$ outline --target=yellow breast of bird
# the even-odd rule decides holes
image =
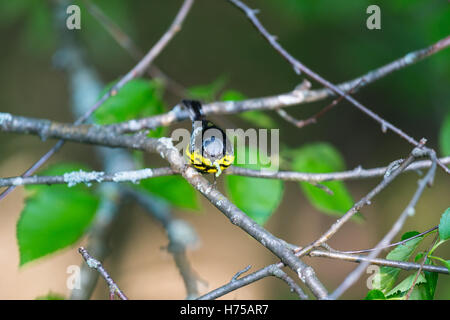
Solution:
[[[234,160],[234,154],[226,154],[222,157],[218,159],[213,162],[209,159],[203,156],[199,151],[195,150],[191,153],[189,144],[186,149],[186,155],[191,165],[200,172],[207,173],[216,173],[219,169],[224,170],[228,168],[232,164]]]

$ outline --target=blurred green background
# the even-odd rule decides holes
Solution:
[[[250,7],[260,9],[259,17],[265,26],[291,54],[313,70],[335,84],[352,79],[403,56],[408,52],[427,47],[450,34],[450,3],[444,0],[340,1],[324,0],[308,1],[294,0],[272,1],[245,1]],[[154,63],[184,87],[207,85],[220,78],[225,79],[223,90],[234,89],[249,97],[267,96],[291,91],[304,78],[295,74],[289,64],[278,55],[258,33],[242,13],[226,1],[197,0],[182,29]],[[51,0],[8,1],[2,0],[0,4],[0,34],[3,44],[0,54],[0,112],[72,122],[66,74],[52,66],[52,58],[59,45],[51,9]],[[412,66],[392,74],[360,90],[355,96],[362,103],[415,138],[427,137],[429,146],[440,151],[440,130],[444,118],[450,114],[450,50],[445,50]],[[361,165],[366,168],[384,165],[407,154],[412,147],[391,132],[383,134],[379,125],[345,101],[321,118],[318,124],[299,129],[287,123],[272,112],[267,112],[278,124],[282,144],[293,149],[310,142],[327,141],[340,150],[349,169]],[[330,244],[341,250],[361,249],[373,246],[386,232],[408,201],[416,187],[417,175],[409,173],[399,179],[374,200],[373,205],[363,211],[368,219],[362,224],[353,224],[343,229]],[[132,37],[142,50],[148,50],[168,28],[182,1],[104,0],[94,2]],[[298,185],[289,183],[282,204],[266,226],[271,232],[296,244],[309,243],[329,226],[334,219],[315,211],[300,194]],[[81,8],[81,30],[76,32],[91,64],[100,74],[105,84],[113,81],[128,71],[136,63],[85,9],[83,3],[75,1]],[[54,143],[39,141],[34,137],[0,134],[0,176],[17,176]],[[449,179],[439,170],[434,187],[426,191],[418,206],[416,216],[408,221],[403,231],[414,230],[423,231],[438,224],[440,215],[449,205]],[[328,288],[333,289],[355,265],[344,262],[307,258]],[[205,215],[192,217],[190,212],[176,212],[179,216],[192,220],[195,228],[209,230],[228,223],[213,207],[204,204]],[[260,289],[227,298],[293,298],[283,284],[268,279]],[[89,147],[69,143],[50,163],[67,160],[87,163],[95,169],[99,165],[89,154]],[[222,273],[217,285],[224,283],[237,271],[251,263],[245,253],[224,245],[224,250],[231,250],[240,257],[229,269],[213,269],[214,273]],[[381,7],[381,30],[367,30],[366,25],[366,7],[375,3]],[[287,108],[290,114],[300,119],[307,118],[326,105],[327,101]],[[209,261],[208,244],[228,241],[205,231],[203,251],[206,260],[193,258],[194,269],[203,277],[200,264]],[[112,266],[124,259],[126,250],[137,250],[130,239],[122,236],[115,242],[123,248],[114,252],[110,262]],[[377,181],[368,180],[347,183],[354,199],[358,199],[369,191]],[[440,275],[436,298],[450,299],[450,280]],[[367,291],[364,280],[347,292],[344,298],[362,299]],[[18,217],[22,199],[10,197],[18,202],[0,208],[1,213]],[[34,298],[25,285],[17,296],[0,293],[2,298]],[[238,116],[228,116],[223,120],[237,127],[250,126]],[[169,108],[177,103],[180,98],[166,92],[164,99]],[[135,222],[124,223],[121,231],[133,232],[139,218],[133,215]],[[274,260],[269,255],[261,254],[261,266]],[[183,298],[183,290],[181,286],[181,291],[163,297]],[[443,246],[440,255],[447,258],[450,250]],[[165,240],[160,234],[156,241],[155,246],[161,246]],[[217,283],[205,277],[211,288]],[[11,261],[11,270],[17,267],[17,262]],[[5,228],[14,228],[14,219]],[[242,241],[254,241],[243,236]],[[154,297],[144,294],[138,298]],[[164,263],[174,264],[167,258]],[[222,252],[225,259],[229,252]],[[140,241],[135,235],[132,241]]]

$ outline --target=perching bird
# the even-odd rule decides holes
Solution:
[[[214,180],[234,162],[234,153],[233,146],[223,130],[210,121],[206,120],[203,113],[201,102],[194,100],[182,100],[182,103],[188,108],[192,122],[192,129],[190,142],[186,150],[186,154],[192,166],[198,171],[202,173],[215,173]]]

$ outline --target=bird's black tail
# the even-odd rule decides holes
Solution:
[[[204,115],[202,110],[202,106],[200,102],[196,100],[182,100],[182,102],[184,105],[189,111],[191,120],[194,121],[202,120],[204,119]]]

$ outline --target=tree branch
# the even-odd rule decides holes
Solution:
[[[0,187],[42,184],[50,185],[53,184],[67,184],[70,186],[80,183],[91,184],[89,183],[114,182],[128,182],[137,183],[141,180],[155,177],[173,175],[178,174],[169,167],[162,167],[160,168],[151,168],[137,170],[121,171],[114,173],[107,173],[100,171],[95,171],[85,172],[81,170],[67,173],[60,176],[38,176],[38,175],[22,178],[21,176],[15,177],[0,178]],[[312,183],[341,180],[357,180],[385,176],[389,166],[370,169],[363,169],[359,167],[349,171],[326,173],[307,173],[291,171],[281,171],[277,172],[256,170],[232,166],[224,173],[231,175],[235,175],[262,178],[277,179],[287,181],[299,181]],[[416,171],[420,169],[429,168],[432,163],[429,159],[411,163],[404,171]],[[439,160],[445,164],[450,164],[450,157],[445,157]]]
[[[244,168],[235,166],[231,166],[225,173],[228,174],[262,178],[277,179],[288,181],[320,182],[340,180],[342,181],[347,180],[356,180],[380,177],[384,176],[388,170],[389,166],[367,169],[360,168],[360,166],[352,170],[339,172],[323,173],[308,173],[292,171],[264,171]],[[423,160],[419,161],[415,161],[405,168],[404,171],[416,171],[422,169],[428,168],[432,165],[432,161],[428,160]],[[450,156],[441,158],[440,161],[445,164],[450,164]]]
[[[84,247],[79,247],[79,252],[85,260],[87,265],[91,268],[97,270],[100,275],[104,278],[107,283],[109,287],[110,293],[110,299],[113,300],[116,294],[120,299],[124,300],[128,300],[127,296],[126,296],[113,280],[111,277],[99,261],[92,257]]]
[[[81,170],[77,171],[69,172],[59,176],[39,176],[23,177],[0,178],[0,187],[11,186],[27,185],[44,184],[48,185],[57,184],[66,184],[70,187],[80,183],[86,183],[89,187],[92,182],[102,183],[100,182],[128,182],[137,183],[141,180],[161,176],[173,175],[174,173],[172,169],[168,167],[161,168],[156,168],[152,169],[148,168],[138,170],[122,171],[115,173],[109,174],[102,171],[96,171],[86,172]]]
[[[321,250],[312,250],[308,255],[312,257],[321,257],[359,263],[363,262],[367,262],[370,264],[390,267],[397,268],[408,271],[411,270],[420,270],[420,264],[418,263],[400,261],[383,259],[375,258],[370,258],[367,256],[351,254],[336,252],[332,252]],[[445,274],[450,274],[448,269],[445,267],[430,265],[424,265],[422,269],[426,271],[434,272]]]

